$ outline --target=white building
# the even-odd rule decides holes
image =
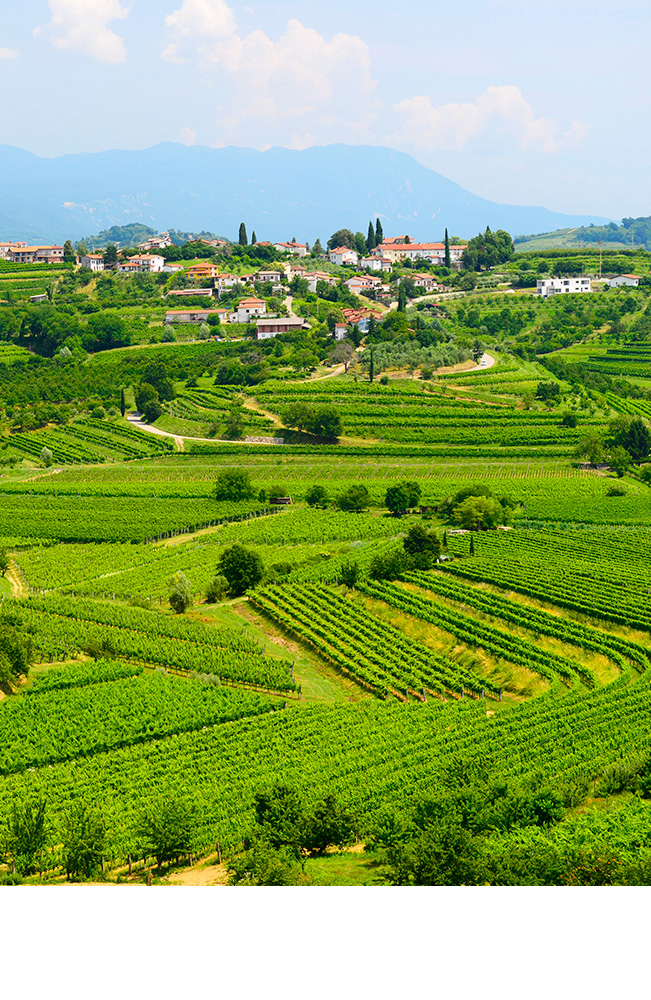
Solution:
[[[537,293],[543,297],[548,297],[559,294],[576,294],[586,292],[591,292],[591,282],[590,278],[582,277],[571,277],[540,279],[537,280]]]
[[[238,323],[247,323],[256,318],[263,316],[266,312],[266,302],[261,299],[250,297],[240,301],[236,310],[232,313],[231,322]]]
[[[128,263],[135,266],[138,271],[148,273],[161,272],[166,263],[165,258],[159,255],[146,253],[135,255],[129,258]],[[118,264],[118,269],[122,271],[122,266]]]
[[[274,243],[273,246],[276,251],[288,253],[300,257],[305,257],[308,253],[307,246],[299,243],[290,242],[283,243]]]
[[[102,254],[87,254],[81,257],[81,267],[89,269],[92,271],[102,271],[105,269],[104,264],[104,259]]]
[[[411,243],[385,242],[371,250],[371,256],[381,257],[393,262],[408,259],[413,261],[419,259],[426,260],[439,266],[443,266],[445,262],[445,243]],[[458,264],[466,247],[462,245],[450,245],[449,248],[451,265]]]
[[[351,264],[357,266],[359,262],[359,255],[357,252],[346,247],[339,247],[329,251],[329,258],[330,262],[338,265]]]
[[[438,283],[432,275],[425,273],[420,273],[412,276],[412,280],[416,286],[422,288],[427,292],[436,291],[439,287]]]
[[[370,256],[361,259],[360,266],[367,269],[383,272],[392,272],[392,262],[387,258],[376,256]]]
[[[628,274],[621,275],[618,275],[608,280],[608,285],[611,287],[619,287],[623,286],[634,287],[638,287],[640,279],[639,276]]]
[[[63,247],[54,245],[36,245],[32,246],[22,245],[16,245],[8,251],[8,259],[14,263],[61,263],[63,260]]]
[[[333,336],[336,341],[341,341],[345,339],[348,333],[348,328],[346,324],[336,323],[333,332]]]

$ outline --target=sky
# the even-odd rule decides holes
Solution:
[[[20,5],[2,0],[0,14],[0,78],[3,88],[0,141],[48,157],[118,148],[136,149],[171,141],[191,145],[305,148],[339,142],[388,146],[402,151],[478,195],[495,201],[612,217],[651,215],[648,178],[651,155],[649,60],[651,2],[639,0],[464,0],[463,5],[433,0],[355,0],[252,0],[24,0]]]

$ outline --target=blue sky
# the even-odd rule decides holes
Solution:
[[[477,194],[512,204],[539,204],[560,211],[621,216],[651,214],[647,185],[651,147],[648,55],[651,32],[651,4],[646,0],[546,0],[467,0],[463,3],[383,0],[279,0],[244,3],[224,0],[30,0],[22,4],[4,4],[0,22],[0,74],[13,99],[3,101],[0,141],[46,156],[114,148],[141,148],[163,141],[265,148],[274,144],[299,148],[335,142],[378,144],[400,149]]]

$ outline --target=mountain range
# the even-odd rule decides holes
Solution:
[[[48,242],[81,239],[90,232],[139,221],[158,229],[211,230],[236,238],[240,221],[261,240],[314,242],[318,236],[323,243],[339,227],[366,230],[369,219],[380,218],[386,235],[408,234],[418,240],[441,240],[445,226],[451,234],[468,238],[487,227],[505,229],[514,235],[609,222],[603,216],[572,216],[537,207],[502,205],[476,196],[403,153],[385,147],[334,145],[296,150],[272,148],[262,152],[246,148],[213,148],[164,143],[142,150],[116,150],[42,158],[16,147],[0,146],[0,239]]]

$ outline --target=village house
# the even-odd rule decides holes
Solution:
[[[260,298],[250,297],[240,301],[236,310],[232,313],[231,322],[238,323],[248,323],[254,318],[262,316],[266,313],[266,302]]]
[[[345,339],[348,333],[348,328],[346,324],[340,323],[336,323],[333,332],[333,336],[336,341],[341,341]]]
[[[276,284],[281,282],[283,275],[282,273],[274,270],[266,269],[261,269],[256,276],[258,281],[263,282],[267,282]]]
[[[623,286],[632,287],[638,287],[640,279],[638,275],[622,274],[609,279],[608,282],[609,287],[619,287]]]
[[[356,251],[346,247],[339,247],[329,251],[329,261],[340,266],[347,264],[352,264],[357,267],[359,260],[359,255]]]
[[[81,267],[89,269],[95,272],[103,271],[105,268],[103,254],[95,253],[90,253],[83,256],[80,261]]]
[[[413,283],[427,292],[435,291],[440,287],[437,281],[432,275],[425,273],[420,273],[411,276]]]
[[[202,280],[206,279],[213,280],[219,276],[219,269],[215,264],[207,262],[199,262],[189,266],[185,272],[186,276],[194,280]]]
[[[416,260],[421,259],[443,267],[445,260],[445,243],[403,243],[386,240],[370,252],[372,256],[381,257],[393,262],[400,260]],[[466,245],[450,245],[449,248],[451,265],[459,264]]]
[[[221,323],[228,322],[228,317],[227,310],[216,308],[202,308],[182,309],[167,310],[165,317],[165,324],[180,323],[190,323],[199,325],[207,322],[210,316],[218,316]]]
[[[156,236],[149,237],[145,242],[138,244],[138,249],[144,253],[157,249],[163,249],[172,246],[173,242],[169,234],[170,233],[163,233]]]
[[[345,286],[354,294],[358,294],[362,291],[367,290],[376,290],[382,287],[382,280],[377,277],[367,275],[363,276],[354,276],[344,282]]]
[[[360,267],[376,271],[384,272],[388,273],[392,271],[392,262],[387,258],[376,256],[370,256],[361,259],[360,263]]]
[[[10,255],[12,250],[17,250],[26,247],[25,242],[0,242],[0,259],[10,260]]]
[[[273,246],[276,251],[288,253],[299,257],[303,257],[307,256],[308,252],[307,246],[302,244],[290,241],[285,243],[274,243]]]
[[[61,263],[63,260],[63,247],[54,245],[36,245],[32,246],[22,245],[20,246],[15,246],[8,251],[8,259],[13,263]]]
[[[567,277],[563,278],[537,279],[537,294],[545,298],[558,294],[568,293],[573,294],[591,292],[591,282],[589,278],[583,277]]]
[[[246,283],[247,277],[245,276],[240,277],[239,275],[225,273],[223,274],[219,274],[215,279],[215,287],[217,288],[220,295],[224,291]]]
[[[162,271],[166,263],[165,258],[159,255],[146,253],[148,254],[140,254],[130,257],[128,262],[135,265],[140,272],[153,273]],[[120,264],[117,268],[120,269]]]
[[[292,316],[290,317],[271,317],[261,318],[256,320],[256,339],[261,340],[275,337],[278,333],[295,332],[308,326],[301,317]]]
[[[316,293],[318,282],[323,281],[331,287],[336,286],[340,279],[336,276],[326,272],[314,271],[306,272],[305,277],[308,282],[308,288],[311,293]]]

